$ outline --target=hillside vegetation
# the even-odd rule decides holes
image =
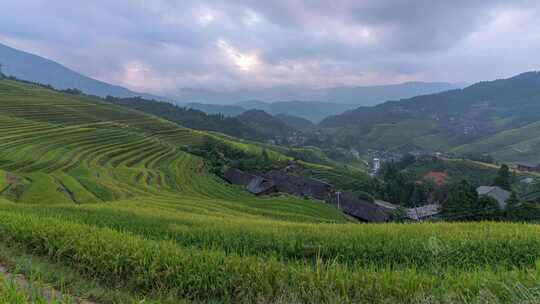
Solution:
[[[192,129],[210,131],[216,131],[241,138],[264,140],[270,138],[250,127],[244,124],[239,120],[235,118],[225,116],[221,114],[207,114],[202,111],[190,108],[183,108],[167,102],[161,102],[153,100],[148,100],[140,98],[115,98],[110,96],[105,99],[112,103],[137,110],[152,114]]]
[[[304,131],[308,131],[316,128],[316,125],[310,121],[306,119],[292,115],[286,114],[276,114],[275,117],[283,122],[290,127],[297,130]]]
[[[263,135],[267,138],[278,138],[285,139],[293,134],[296,130],[288,125],[284,122],[277,118],[267,113],[262,110],[249,110],[237,116],[236,118],[249,127],[254,130]]]
[[[494,223],[457,224],[403,224],[363,225],[351,223],[336,209],[323,203],[281,195],[259,198],[226,183],[208,171],[208,161],[187,152],[205,145],[207,137],[254,155],[262,153],[262,147],[229,137],[188,129],[160,118],[91,98],[59,93],[41,87],[0,79],[0,245],[16,248],[39,259],[68,269],[89,282],[131,294],[135,298],[175,304],[182,300],[200,303],[319,303],[431,303],[474,302],[533,303],[539,300],[540,229],[537,225]],[[107,294],[90,292],[85,295],[102,302],[113,302]],[[273,159],[289,159],[273,149],[267,153]],[[58,277],[51,276],[52,284],[64,285]],[[7,288],[0,287],[0,300]]]
[[[371,149],[407,152],[416,150],[431,151],[442,151],[470,155],[489,154],[500,161],[511,162],[523,161],[540,162],[540,141],[538,127],[540,120],[540,72],[527,72],[508,79],[477,83],[467,88],[387,102],[374,107],[363,107],[327,118],[318,125],[324,129],[328,138],[333,140],[335,145],[347,147],[355,147],[361,150]]]

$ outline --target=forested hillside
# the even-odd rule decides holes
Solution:
[[[207,114],[201,111],[189,108],[184,108],[165,102],[160,102],[153,100],[148,100],[136,97],[134,98],[116,98],[108,96],[106,100],[115,104],[149,113],[163,118],[189,128],[200,130],[215,131],[242,138],[261,140],[269,139],[265,135],[243,123],[236,118],[224,116],[223,114]]]
[[[316,129],[316,125],[310,121],[304,118],[292,115],[286,114],[276,114],[275,117],[290,127],[301,131],[308,131]]]
[[[281,142],[287,142],[287,138],[294,135],[297,130],[288,125],[279,119],[261,110],[249,110],[237,116],[236,118],[243,123],[259,133],[263,134],[267,138],[271,138],[276,139]]]
[[[231,117],[239,115],[247,110],[241,106],[231,105],[210,104],[198,103],[189,103],[184,106],[187,108],[189,108],[202,111],[208,114],[222,114],[226,116],[231,116]]]
[[[481,154],[488,153],[503,161],[518,161],[523,160],[540,161],[540,133],[534,131],[540,119],[540,72],[529,72],[507,79],[479,83],[460,90],[454,90],[436,94],[420,96],[398,101],[392,101],[373,107],[363,107],[327,118],[320,123],[320,127],[326,129],[329,137],[335,138],[336,143],[363,149],[369,148],[405,151],[420,150],[435,151],[440,150],[450,152],[473,154]]]
[[[320,102],[322,101],[288,101],[268,102],[264,102],[256,100],[249,100],[247,101],[240,102],[236,104],[246,109],[251,109],[262,110],[272,115],[279,114],[287,114],[297,116],[311,121],[317,123],[330,115],[339,114],[347,110],[354,108],[354,105],[338,103],[334,101]]]

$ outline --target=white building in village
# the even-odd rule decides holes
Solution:
[[[381,162],[379,158],[374,158],[373,161],[373,171],[376,173],[380,170],[381,166]]]

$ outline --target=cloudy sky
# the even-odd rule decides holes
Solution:
[[[471,82],[510,76],[524,71],[540,69],[540,1],[534,0],[330,0],[276,0],[268,1],[230,0],[113,0],[1,0],[0,5],[0,42],[47,57],[92,77],[138,90],[163,94],[172,93],[182,87],[219,89],[228,88],[266,88],[286,85],[320,87],[384,84],[416,80],[430,81]]]

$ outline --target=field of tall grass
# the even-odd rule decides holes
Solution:
[[[319,202],[283,195],[256,197],[209,174],[203,159],[185,152],[185,148],[202,144],[205,136],[213,136],[227,144],[234,144],[234,139],[186,129],[158,118],[84,97],[66,95],[37,87],[4,80],[0,82],[0,246],[21,248],[26,254],[63,266],[89,281],[133,293],[135,298],[174,303],[181,300],[204,303],[534,303],[540,302],[540,226],[529,224],[492,223],[359,224],[352,222],[332,206]],[[261,148],[245,142],[235,146],[249,153],[262,153]],[[272,151],[271,158],[286,158],[278,151]],[[330,168],[325,168],[324,175],[333,176]],[[0,286],[0,300],[7,291]]]
[[[132,290],[156,297],[174,297],[196,301],[241,302],[345,302],[412,303],[430,299],[435,302],[456,301],[481,301],[487,294],[496,301],[512,303],[521,296],[529,297],[537,291],[540,274],[538,228],[526,225],[522,231],[519,224],[504,224],[482,223],[474,225],[433,224],[405,225],[370,225],[334,224],[338,229],[325,231],[329,224],[307,224],[303,227],[290,227],[290,231],[303,230],[304,237],[280,233],[280,223],[267,223],[267,231],[245,227],[246,234],[233,234],[230,238],[243,239],[233,248],[213,240],[199,230],[189,232],[199,240],[188,246],[177,240],[144,237],[144,233],[135,234],[118,227],[114,229],[31,214],[1,211],[0,233],[2,242],[23,245],[32,255],[44,256],[53,261],[63,263],[89,278],[96,278],[108,285]],[[345,232],[355,233],[349,238],[332,240]],[[334,251],[327,250],[324,242],[328,242]],[[266,239],[256,236],[270,234]],[[314,239],[321,241],[318,246]]]

